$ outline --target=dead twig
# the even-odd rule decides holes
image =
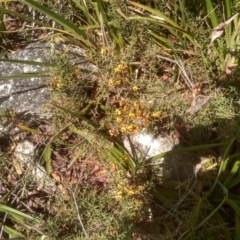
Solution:
[[[183,78],[185,82],[190,89],[192,89],[194,85],[188,76],[186,72],[183,64],[182,61],[178,60],[175,59],[175,60],[159,55],[157,55],[158,58],[163,59],[167,61],[171,62],[177,65],[181,71]]]
[[[204,98],[195,105],[191,107],[190,108],[188,111],[190,115],[191,116],[195,115],[198,111],[206,105],[211,98],[211,96],[204,96]]]
[[[75,194],[75,190],[74,192],[69,188],[70,191],[72,195],[74,202],[77,212],[79,222],[81,226],[86,238],[88,238],[88,235],[86,231],[82,221],[81,218],[79,211],[79,208],[76,201]]]

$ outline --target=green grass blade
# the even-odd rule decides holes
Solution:
[[[232,0],[224,0],[225,14],[226,19],[230,18],[231,16],[231,8],[233,4]]]
[[[127,153],[123,152],[117,148],[115,147],[113,147],[110,145],[109,144],[111,156],[112,155],[115,159],[117,161],[118,165],[121,165],[124,169],[128,171],[128,170],[132,170],[130,171],[134,172],[136,166],[134,162],[131,157],[132,156],[127,155]]]
[[[227,225],[227,221],[226,223],[219,212],[216,212],[215,215],[216,220],[220,223],[218,224],[221,225],[221,229],[223,230],[225,239],[228,240],[232,240],[232,238],[231,234],[229,230],[229,227]]]
[[[240,195],[231,193],[230,191],[228,195],[229,199],[230,199],[240,206]]]
[[[63,27],[68,31],[84,37],[86,38],[87,37],[85,33],[82,31],[76,26],[71,22],[70,22],[56,13],[46,7],[42,5],[38,2],[33,0],[20,0],[20,2],[29,6],[41,12],[45,15],[48,16],[59,24]]]
[[[225,5],[224,3],[225,12],[225,16],[226,20],[230,18],[231,16],[231,10],[232,0],[226,0],[224,1]],[[228,50],[231,46],[231,42],[232,32],[232,23],[230,23],[227,28],[226,41]],[[233,45],[232,47],[234,47]]]
[[[193,214],[194,226],[196,227],[198,224],[199,217],[201,212],[202,200],[202,198],[200,198],[197,204],[194,208],[193,210]]]
[[[136,169],[136,165],[134,161],[134,160],[129,153],[125,148],[125,147],[121,145],[116,141],[113,140],[113,141],[117,147],[116,149],[121,152],[122,157],[123,159],[127,158],[127,163],[129,168],[133,171]]]
[[[230,181],[227,186],[229,189],[233,188],[235,186],[240,183],[240,176],[237,176],[237,177]]]
[[[89,134],[89,132],[79,129],[75,128],[77,127],[70,126],[69,129],[73,132],[87,140],[89,143],[93,144],[94,136],[93,134]]]
[[[39,222],[39,220],[35,219],[37,218],[31,217],[31,216],[21,212],[5,205],[1,204],[0,205],[0,212],[2,212],[10,214],[10,215],[20,217],[26,220],[35,222]]]
[[[239,218],[240,216],[237,214],[235,214],[235,239],[240,239],[240,228],[239,225],[240,227],[240,222]]]
[[[129,3],[135,6],[143,9],[147,11],[152,13],[153,14],[159,17],[165,21],[173,26],[177,27],[177,28],[181,29],[181,28],[177,23],[173,21],[165,15],[160,12],[157,10],[151,8],[145,5],[142,5],[142,4],[131,1],[129,1]]]
[[[14,229],[11,228],[7,226],[4,226],[3,231],[8,234],[10,235],[8,236],[15,237],[24,237],[24,235]]]
[[[7,80],[16,79],[20,78],[18,79],[24,79],[24,78],[28,79],[35,78],[43,78],[48,77],[50,76],[49,71],[39,71],[35,72],[24,73],[13,75],[0,77],[0,81]]]
[[[4,14],[4,10],[3,12],[2,8],[0,8],[0,39],[4,40],[5,38],[5,36],[3,32],[7,31],[6,30],[6,21],[7,23],[6,18],[6,14]]]
[[[214,194],[214,196],[209,197],[209,201],[211,201],[211,203],[219,203],[222,199],[222,194],[217,193],[219,192],[214,192],[213,196]],[[230,199],[240,206],[240,196],[233,194],[232,195],[229,191],[228,198]]]
[[[75,154],[73,158],[71,160],[67,167],[69,169],[81,155],[85,153],[88,148],[88,146],[83,146],[83,147],[78,149]],[[84,143],[88,140],[85,140],[81,143]]]
[[[110,26],[109,21],[108,19],[102,3],[102,0],[96,0],[99,12],[99,22],[101,22],[101,17],[103,21],[102,25],[103,24],[104,26],[102,27],[106,28],[106,30],[110,35],[115,43],[120,47],[122,47],[123,43],[123,38],[120,33],[117,33],[113,26]]]
[[[30,22],[33,22],[40,26],[47,27],[52,27],[49,25],[44,23],[32,18],[20,13],[6,9],[7,8],[0,7],[0,11],[1,11],[8,14],[19,17],[20,18],[21,18]],[[11,33],[11,32],[12,31],[8,32]]]
[[[64,111],[64,112],[69,114],[86,122],[96,128],[100,127],[92,121],[88,119],[77,113],[65,108],[58,105],[54,103],[51,103],[52,105]]]
[[[231,148],[233,143],[235,140],[235,138],[234,138],[230,140],[224,151],[224,153],[222,157],[224,159],[228,159],[230,148]],[[222,166],[221,170],[223,171],[227,170],[226,169],[227,162],[225,161],[220,161],[222,162]]]
[[[56,64],[52,64],[47,62],[43,62],[33,61],[24,60],[8,59],[0,59],[0,62],[16,63],[20,64],[24,64],[37,66],[50,67],[57,67],[57,65]]]
[[[228,198],[227,197],[226,201],[232,208],[235,212],[235,215],[236,213],[239,217],[240,215],[240,208],[235,202]]]
[[[89,12],[89,8],[86,4],[86,1],[83,1],[83,5],[80,4],[79,1],[75,0],[71,0],[76,6],[78,8],[83,12],[87,19],[87,24],[90,25],[98,25],[99,28],[99,26],[98,22]],[[95,4],[91,1],[89,1],[89,4]]]
[[[35,134],[49,136],[47,134],[43,134],[43,133],[34,129],[28,127],[28,126],[21,124],[16,124],[17,127],[22,130],[25,131]]]
[[[227,163],[229,158],[228,157],[229,152],[231,147],[232,147],[232,145],[235,140],[235,138],[234,138],[229,141],[230,142],[226,145],[221,161],[220,166],[218,171],[218,175],[217,175],[213,184],[208,194],[210,195],[216,186],[217,183],[219,183],[219,181],[226,169]]]
[[[230,140],[229,143],[224,150],[223,156],[222,156],[220,165],[219,170],[219,179],[221,179],[221,174],[222,176],[225,172],[226,171],[229,158],[229,153],[233,143],[235,140],[235,138],[234,138]]]
[[[171,189],[172,188],[166,187],[168,188],[160,186],[155,186],[154,188],[150,190],[150,194],[154,196],[160,201],[170,210],[170,209],[172,210],[177,202],[178,202],[180,197],[179,195],[179,191]],[[179,182],[177,183],[176,181],[176,186],[175,184],[173,185],[177,187],[179,186]],[[188,198],[191,197],[190,195],[186,197]]]
[[[212,209],[210,214],[199,224],[198,225],[196,229],[198,230],[199,229],[212,217],[213,217],[214,214],[217,213],[224,203],[226,202],[227,197],[227,195],[217,207]]]
[[[150,191],[150,194],[155,197],[162,203],[165,204],[163,205],[169,209],[172,209],[174,206],[172,202],[163,195],[161,191],[157,191],[155,188],[154,190]]]
[[[38,2],[33,0],[20,0],[20,2],[29,6],[41,12],[52,19],[60,25],[67,31],[74,34],[77,37],[81,39],[81,40],[86,46],[91,47],[95,46],[94,42],[93,41],[89,42],[87,36],[84,31],[83,31],[71,22],[67,20],[63,17],[53,11],[42,5]]]
[[[231,186],[231,183],[234,178],[238,172],[239,170],[240,163],[240,159],[236,160],[235,160],[234,164],[231,170],[228,175],[227,179],[225,180],[224,184],[227,188],[230,184]]]
[[[46,169],[47,174],[50,175],[51,171],[51,142],[49,141],[44,150],[43,155],[43,159],[45,163]]]
[[[162,19],[167,23],[163,25],[165,26],[163,27],[168,27],[169,25],[173,27],[178,31],[182,33],[182,34],[190,40],[193,45],[196,45],[196,43],[192,37],[190,33],[188,33],[175,22],[159,11],[147,6],[131,1],[129,1],[129,3],[135,6],[143,9],[153,14],[161,19]]]
[[[155,39],[155,40],[158,45],[163,46],[166,48],[166,47],[170,49],[173,49],[174,47],[173,43],[167,39],[161,36],[151,32],[148,33]]]
[[[210,20],[211,20],[212,28],[215,28],[218,24],[217,18],[215,13],[213,7],[211,0],[205,0],[205,4]]]
[[[218,143],[214,144],[210,144],[195,146],[188,147],[174,150],[171,150],[164,153],[162,153],[148,159],[147,159],[146,163],[151,163],[151,162],[159,159],[164,157],[171,156],[178,154],[182,154],[194,151],[204,150],[205,149],[221,146],[226,145],[226,143]]]
[[[122,170],[127,171],[129,170],[127,165],[125,163],[119,156],[119,154],[114,151],[116,150],[113,150],[113,147],[107,144],[106,144],[102,150],[101,149],[101,153],[105,156],[108,156],[108,161],[111,162],[111,163],[116,165],[122,169]]]

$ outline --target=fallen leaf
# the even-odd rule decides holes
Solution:
[[[41,191],[43,189],[44,185],[44,181],[43,178],[37,188],[37,191]]]
[[[58,182],[62,181],[61,180],[61,179],[60,175],[56,172],[52,172],[52,174],[51,174],[54,180],[56,180]]]
[[[13,165],[18,175],[22,175],[24,171],[22,167],[18,161],[19,160],[16,160],[13,156],[12,161],[13,159]]]
[[[238,14],[238,13],[236,14],[226,21],[221,23],[215,27],[212,31],[211,39],[208,49],[208,53],[206,54],[210,54],[211,52],[211,46],[212,46],[214,41],[221,36],[224,32],[224,30],[231,22]]]

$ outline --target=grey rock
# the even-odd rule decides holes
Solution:
[[[132,156],[137,155],[138,158],[143,161],[162,153],[177,149],[182,147],[178,139],[173,139],[172,137],[160,135],[156,137],[153,136],[153,134],[147,133],[145,129],[143,129],[142,132],[134,134],[129,137],[124,139],[124,145],[129,152]],[[156,159],[151,164],[155,174],[165,179],[180,181],[192,180],[196,177],[199,167],[191,154],[177,154],[179,155],[168,156]]]
[[[30,125],[34,120],[48,119],[52,116],[50,111],[43,111],[43,106],[51,96],[51,94],[47,86],[49,79],[48,77],[41,77],[28,78],[27,76],[24,78],[20,78],[4,80],[0,80],[0,110],[9,110],[14,111],[16,115],[15,118],[16,122],[20,122],[26,125]],[[74,65],[79,66],[83,69],[90,69],[94,72],[95,68],[86,62],[83,50],[75,47],[71,47],[61,44],[34,43],[20,51],[7,54],[8,59],[35,61],[46,63],[53,63],[53,56],[66,52],[70,62]],[[51,68],[47,66],[32,65],[26,64],[12,63],[0,61],[0,77],[10,76],[25,73],[29,73],[41,71],[46,71],[50,72]],[[0,122],[0,138],[7,134],[9,135],[13,134],[17,131],[12,121],[6,123]],[[1,113],[0,115],[0,121],[1,119]]]
[[[18,143],[14,151],[14,156],[21,166],[23,168],[27,169],[27,172],[31,174],[28,175],[31,177],[32,181],[38,184],[44,183],[44,186],[49,187],[53,186],[55,183],[47,174],[45,170],[38,162],[34,160],[35,154],[35,148],[34,144],[27,140],[24,141],[20,143]]]

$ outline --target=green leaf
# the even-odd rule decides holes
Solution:
[[[37,1],[31,0],[20,0],[20,2],[29,6],[41,12],[52,19],[60,25],[67,31],[74,34],[79,39],[88,47],[93,47],[96,45],[92,42],[89,42],[87,36],[84,31],[81,30],[71,22],[67,20],[63,17],[53,11],[42,5]]]
[[[202,200],[204,199],[200,198],[197,204],[194,208],[193,210],[193,214],[194,226],[196,227],[198,224],[199,217],[201,212],[202,202]]]
[[[167,209],[173,209],[174,205],[174,200],[178,199],[179,197],[176,191],[171,190],[171,189],[160,188],[157,188],[150,190],[150,194],[154,196],[167,207],[169,208]],[[171,200],[169,200],[169,198],[171,195]]]
[[[217,18],[214,10],[213,7],[211,0],[205,0],[205,4],[207,9],[208,15],[210,17],[211,23],[213,28],[215,28],[218,24]]]
[[[86,1],[83,1],[83,5],[80,4],[79,1],[75,0],[71,0],[74,4],[75,2],[76,7],[80,9],[84,14],[86,16],[88,25],[93,25],[98,26],[99,29],[99,24],[97,20],[91,15],[93,14],[90,14],[89,9],[89,8],[86,3]],[[96,3],[89,1],[91,2],[89,2],[87,3],[91,4],[89,3],[94,4]]]
[[[219,183],[220,178],[222,178],[224,173],[225,172],[228,160],[228,156],[230,149],[231,148],[233,143],[235,140],[235,138],[234,138],[230,140],[226,146],[222,157],[221,160],[220,166],[218,171],[218,175],[217,175],[213,184],[208,194],[210,195],[214,189],[217,183]]]
[[[146,163],[150,163],[161,158],[169,156],[175,156],[173,155],[188,153],[193,151],[197,151],[201,150],[215,147],[220,146],[226,145],[226,143],[217,143],[215,144],[210,144],[194,146],[183,148],[178,149],[174,150],[171,150],[164,153],[162,153],[148,159],[147,159]]]
[[[49,141],[46,146],[43,153],[43,159],[45,163],[46,167],[46,171],[49,176],[51,172],[51,142]]]
[[[96,128],[100,127],[92,121],[88,119],[77,113],[65,108],[58,105],[54,103],[51,103],[52,105],[58,108],[71,115],[84,121]]]
[[[83,146],[83,147],[78,149],[75,154],[73,158],[71,160],[67,167],[69,169],[75,162],[83,153],[85,153],[88,148],[88,146]],[[85,140],[81,143],[85,143],[87,141]]]
[[[240,208],[235,202],[228,198],[227,197],[226,201],[232,208],[235,212],[235,215],[236,213],[239,217],[240,215]]]
[[[200,229],[211,217],[213,217],[214,214],[219,211],[219,210],[226,201],[227,197],[228,196],[224,197],[224,198],[216,208],[212,208],[211,213],[199,224],[198,225],[196,229]]]
[[[0,11],[5,12],[3,13],[7,13],[11,15],[16,16],[25,20],[27,20],[27,21],[36,23],[38,25],[45,27],[51,27],[51,26],[42,22],[27,16],[27,15],[22,14],[14,11],[9,10],[3,7],[0,7]],[[7,32],[9,33],[5,32],[8,34],[11,34],[11,31]]]
[[[235,160],[234,164],[231,170],[228,174],[228,176],[224,183],[224,184],[228,189],[230,185],[231,187],[232,181],[234,181],[237,174],[239,170],[240,164],[240,159],[237,160]]]
[[[216,220],[220,223],[218,224],[221,225],[221,229],[223,230],[225,239],[228,240],[232,240],[232,237],[228,226],[227,225],[228,223],[224,221],[224,220],[221,215],[220,212],[216,212],[215,215]]]
[[[8,59],[0,59],[0,62],[16,63],[21,64],[25,64],[39,66],[50,67],[54,67],[58,66],[56,64],[52,64],[48,62],[44,62],[32,61],[24,60]]]
[[[6,76],[4,76],[0,77],[0,81],[4,80],[17,79],[23,79],[27,78],[25,79],[38,78],[43,78],[48,77],[50,76],[49,71],[37,71],[35,72],[23,73],[14,75]]]
[[[154,38],[156,43],[161,46],[165,48],[166,50],[166,45],[168,49],[173,49],[174,47],[173,43],[166,38],[163,37],[154,33],[150,32],[148,33]]]
[[[2,212],[10,214],[10,215],[20,217],[26,220],[30,221],[39,222],[39,220],[19,211],[5,205],[1,204],[0,205],[0,212]]]
[[[67,30],[70,32],[75,33],[84,37],[87,37],[86,34],[77,27],[72,23],[67,20],[63,17],[62,17],[56,13],[52,11],[46,7],[42,5],[38,2],[33,0],[22,0],[18,1],[20,2],[29,6],[30,6],[35,9],[41,12],[45,15],[48,16],[62,26]]]
[[[227,187],[230,189],[234,187],[235,186],[240,183],[240,176],[237,176],[237,177],[233,179],[229,182],[228,181]]]
[[[3,231],[8,234],[10,235],[8,236],[15,237],[24,237],[24,235],[17,231],[7,226],[4,226]]]
[[[176,31],[180,32],[186,37],[187,37],[190,42],[195,46],[197,45],[195,41],[191,35],[191,34],[187,32],[183,29],[175,22],[159,11],[147,6],[131,1],[129,1],[129,3],[137,7],[144,9],[144,10],[149,12],[155,15],[155,16],[150,16],[151,18],[155,17],[156,20],[157,18],[160,24],[160,21],[163,27],[168,28],[170,25],[173,29],[174,27]],[[150,15],[142,14],[145,16],[149,16]],[[162,23],[164,20],[165,24]]]
[[[28,127],[22,124],[16,124],[17,127],[23,130],[34,134],[45,135],[47,135],[42,133],[41,132],[34,129]]]
[[[117,148],[113,146],[109,145],[109,152],[115,159],[115,163],[116,163],[120,166],[121,166],[127,171],[128,171],[130,167],[130,170],[134,171],[135,167],[135,163],[133,162],[131,157],[130,156],[126,154],[126,155]]]
[[[102,3],[102,0],[96,0],[99,12],[99,22],[102,30],[102,34],[103,36],[106,35],[104,31],[104,28],[106,28],[106,33],[107,31],[110,35],[113,41],[120,47],[124,46],[123,45],[123,38],[120,33],[115,31],[114,27],[109,25],[109,21],[108,19]]]
[[[240,228],[239,225],[240,227],[240,222],[239,218],[240,216],[239,215],[235,213],[235,239],[240,239]]]

